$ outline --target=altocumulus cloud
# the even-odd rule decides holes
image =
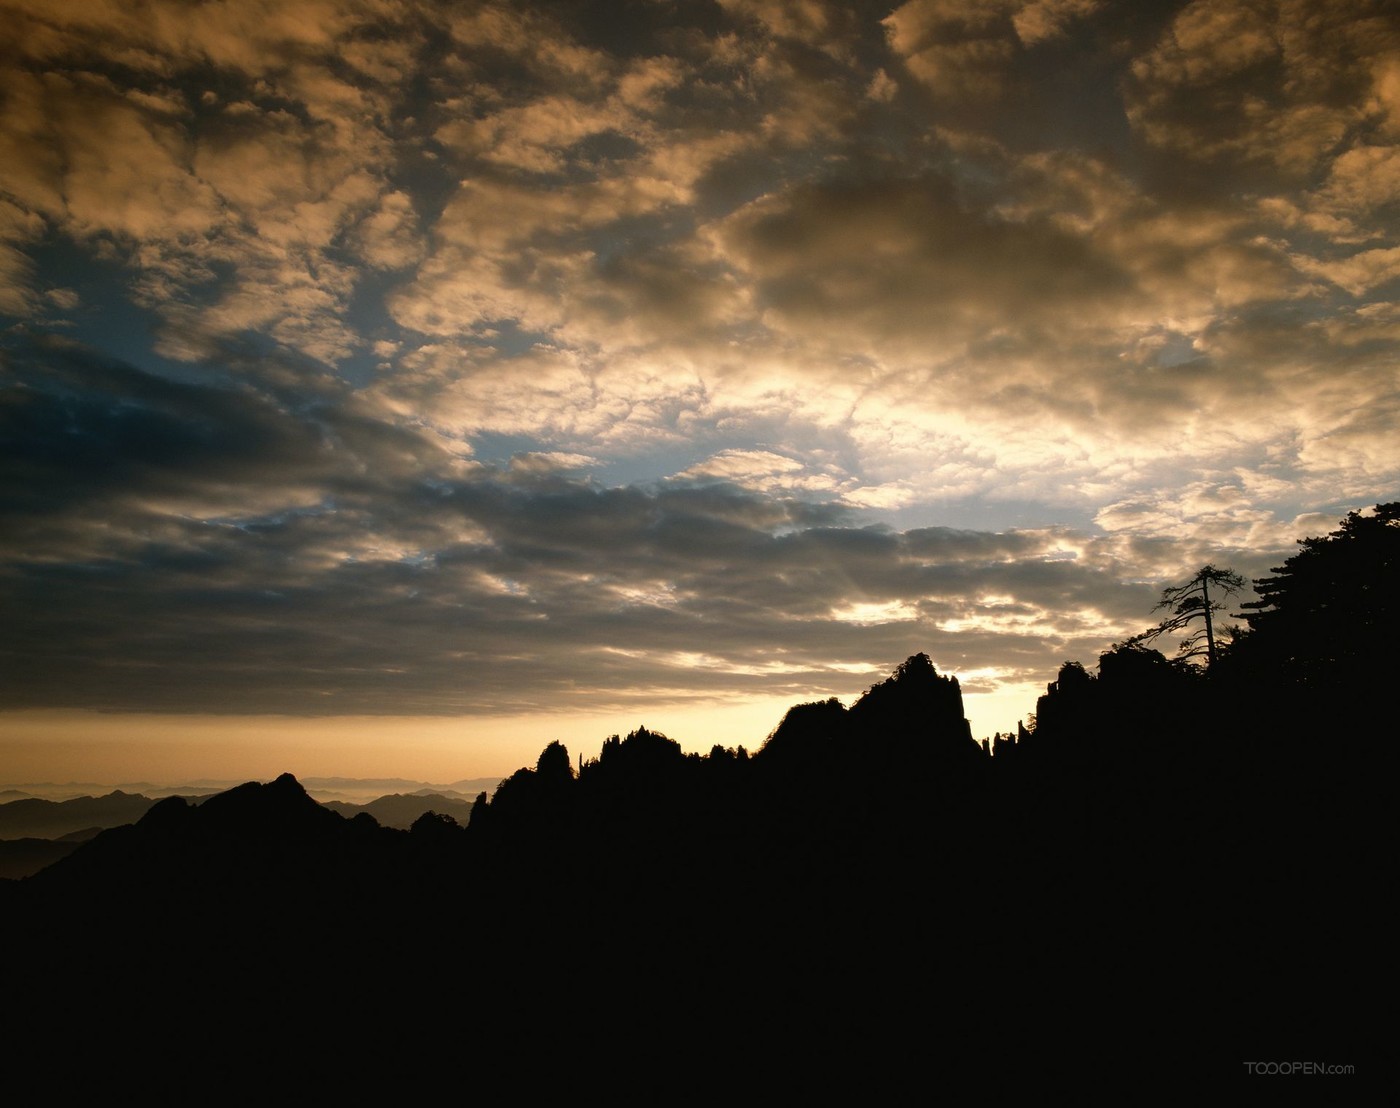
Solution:
[[[985,687],[1043,681],[1065,657],[1089,657],[1141,624],[1160,585],[1210,560],[1260,575],[1302,534],[1325,531],[1344,510],[1395,497],[1400,477],[1400,241],[1400,24],[1381,0],[1124,4],[1063,0],[845,5],[812,0],[643,3],[228,2],[66,5],[0,0],[0,319],[5,705],[303,713],[458,713],[622,704],[646,691],[681,700],[738,692],[802,697],[922,650]]]

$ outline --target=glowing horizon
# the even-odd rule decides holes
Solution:
[[[748,703],[615,709],[611,711],[491,718],[218,716],[118,714],[52,709],[6,713],[0,717],[0,762],[6,767],[0,788],[31,784],[92,784],[112,786],[141,782],[167,787],[206,781],[272,780],[285,771],[300,777],[401,778],[439,784],[484,777],[505,777],[523,766],[532,766],[541,750],[552,741],[563,742],[574,761],[596,757],[605,738],[644,726],[674,739],[689,753],[706,754],[715,744],[756,752],[793,703],[765,697]],[[964,696],[965,707],[976,738],[1014,729],[1017,718],[1006,719],[1007,705],[1044,688]],[[848,707],[859,695],[840,697]]]

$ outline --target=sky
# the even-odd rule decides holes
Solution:
[[[1352,509],[1400,498],[1400,10],[1383,2],[1003,0],[851,4],[814,0],[580,0],[462,3],[421,0],[0,0],[0,754],[0,779],[18,781],[325,774],[453,779],[512,772],[554,738],[591,757],[608,734],[646,724],[693,748],[760,744],[791,703],[856,695],[920,650],[960,680],[976,736],[1014,729],[1065,659],[1085,661],[1150,624],[1158,594],[1208,562],[1257,578]]]

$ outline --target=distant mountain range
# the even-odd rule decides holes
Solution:
[[[18,789],[5,790],[0,796],[18,797],[0,803],[0,878],[21,879],[50,865],[102,831],[138,822],[154,804],[175,795],[195,805],[226,790],[210,790],[203,784],[184,790],[157,789],[158,796],[114,790],[104,795],[55,800],[25,795]],[[365,812],[383,827],[406,830],[427,811],[467,824],[475,797],[494,788],[500,778],[481,778],[459,781],[447,786],[430,786],[420,782],[396,779],[309,778],[306,793],[347,820]],[[327,799],[327,795],[359,795],[388,786],[414,786],[417,791],[378,795],[367,803],[356,803],[341,799]]]
[[[299,781],[311,797],[322,803],[337,801],[353,804],[366,804],[378,798],[393,795],[423,795],[442,796],[470,802],[483,791],[492,792],[502,777],[483,777],[459,780],[445,784],[395,778],[308,777]]]
[[[0,839],[18,839],[22,838],[55,839],[87,829],[103,829],[135,822],[157,801],[152,797],[115,790],[103,796],[87,796],[61,801],[30,797],[0,804]]]
[[[490,792],[501,781],[501,777],[483,777],[443,783],[397,778],[308,777],[299,780],[309,795],[320,802],[338,801],[361,805],[384,795],[426,793],[471,800],[484,791]],[[55,802],[105,796],[115,791],[157,799],[172,795],[191,797],[213,795],[244,783],[243,779],[231,780],[200,779],[173,785],[159,785],[149,782],[44,782],[11,784],[0,789],[0,805],[23,799],[43,799]]]
[[[363,812],[373,817],[380,826],[407,830],[425,813],[431,811],[440,816],[450,816],[463,826],[468,823],[475,798],[469,799],[432,792],[384,795],[364,805],[335,801],[323,802],[324,806],[350,819]]]

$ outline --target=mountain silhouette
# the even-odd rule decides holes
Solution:
[[[1377,667],[1349,668],[1345,630],[1317,631],[1324,609],[1309,578],[1329,541],[1390,547],[1400,516],[1381,505],[1384,527],[1354,527],[1287,564],[1288,587],[1263,592],[1282,616],[1258,619],[1206,669],[1184,666],[1131,642],[1104,652],[1094,669],[1066,662],[1039,701],[1034,722],[984,747],[972,741],[956,678],[939,674],[927,654],[912,655],[847,708],[833,698],[794,706],[755,753],[718,744],[702,756],[647,728],[612,737],[577,767],[561,742],[478,798],[468,812],[420,812],[407,831],[319,806],[292,776],[240,786],[193,805],[177,796],[152,805],[135,824],[109,829],[24,882],[0,882],[9,949],[27,952],[14,972],[16,993],[58,1003],[69,989],[137,964],[153,996],[180,996],[182,1012],[268,1021],[295,1036],[294,1017],[280,1007],[287,983],[312,977],[338,1032],[369,1050],[377,1033],[344,1017],[366,1004],[412,1022],[413,1036],[557,1044],[560,1029],[597,1031],[600,1050],[662,1051],[736,1025],[751,1029],[773,1056],[820,1060],[895,1050],[907,1058],[972,1058],[1047,1039],[1145,1056],[1171,1042],[1233,1065],[1300,1042],[1352,1050],[1364,1034],[1359,984],[1376,979],[1384,785],[1369,715],[1375,697],[1334,698]],[[422,1027],[421,1009],[446,987],[465,997],[457,1023]],[[147,1009],[167,1034],[186,1034],[188,1021]],[[1349,552],[1351,573],[1390,562]],[[191,983],[218,980],[215,995],[191,994]],[[1272,641],[1309,626],[1309,641]]]
[[[0,840],[0,879],[15,880],[30,876],[72,853],[83,842],[101,832],[100,828],[81,830],[56,839],[26,837]]]

